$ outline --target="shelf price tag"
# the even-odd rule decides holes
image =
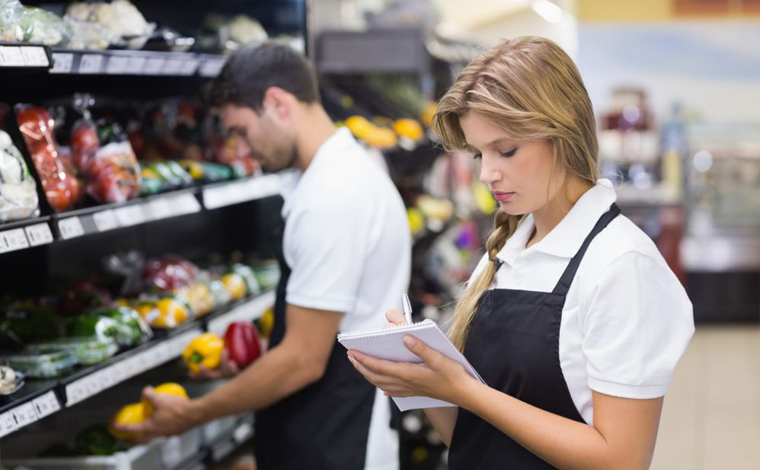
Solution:
[[[117,221],[116,216],[113,210],[106,210],[94,214],[93,219],[97,228],[99,232],[103,232],[111,230],[116,228],[119,226]]]
[[[183,60],[179,59],[168,59],[165,63],[164,68],[162,72],[163,75],[179,75],[183,65]]]
[[[165,59],[161,58],[148,58],[144,70],[144,75],[160,75],[164,67]]]
[[[25,66],[25,62],[21,50],[18,46],[0,46],[0,58],[2,61],[2,65],[6,67],[20,67]]]
[[[198,69],[199,65],[199,61],[196,59],[189,59],[182,61],[182,65],[180,69],[179,74],[185,76],[191,76],[195,74]]]
[[[4,239],[5,249],[6,252],[14,251],[24,249],[29,247],[29,243],[26,236],[24,229],[20,227],[20,229],[9,230],[2,233],[2,238]]]
[[[86,54],[81,56],[79,67],[79,74],[95,74],[100,73],[104,59],[102,55],[96,54]]]
[[[38,417],[36,411],[32,402],[29,402],[19,406],[12,410],[13,416],[15,417],[18,429],[38,421]]]
[[[227,60],[223,58],[215,58],[206,60],[201,64],[200,69],[200,75],[207,77],[213,77],[218,76],[224,66]]]
[[[201,208],[200,204],[197,198],[192,194],[184,194],[173,198],[172,203],[176,208],[175,215],[185,215],[199,212]]]
[[[106,68],[106,73],[111,74],[118,75],[126,73],[128,70],[130,59],[129,57],[117,56],[111,56],[108,60]]]
[[[37,412],[37,416],[41,419],[54,413],[60,410],[60,405],[53,391],[51,391],[33,400],[33,403]]]
[[[139,75],[143,74],[148,60],[144,57],[134,56],[129,58],[127,69],[125,72],[126,74],[135,75]]]
[[[162,197],[151,201],[147,206],[148,211],[150,220],[159,220],[171,217],[175,215],[169,202],[167,198]]]
[[[1,438],[15,431],[17,428],[16,422],[12,412],[7,412],[0,415],[0,438]]]
[[[120,208],[114,210],[119,224],[123,227],[126,227],[141,224],[146,221],[144,212],[141,205],[132,205]]]
[[[47,223],[41,223],[26,227],[25,230],[30,246],[38,246],[48,244],[53,242],[53,236],[49,226]]]
[[[58,227],[61,233],[62,238],[66,240],[84,235],[84,229],[79,218],[75,216],[58,221]]]
[[[53,66],[49,73],[70,73],[72,69],[74,57],[74,54],[70,53],[53,53]]]
[[[39,46],[21,46],[20,49],[26,65],[32,67],[45,67],[49,66],[49,61],[46,53],[44,48]]]

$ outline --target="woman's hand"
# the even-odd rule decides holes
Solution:
[[[402,312],[397,309],[393,308],[386,311],[386,318],[388,322],[383,329],[388,329],[400,326],[406,325],[407,322]]]
[[[461,406],[466,400],[470,392],[479,382],[470,376],[463,366],[432,349],[414,337],[407,335],[404,339],[405,346],[423,361],[419,363],[409,363],[395,362],[378,359],[353,350],[348,351],[348,357],[356,369],[370,382],[382,390],[387,396],[398,397],[425,396],[442,400]],[[403,316],[397,310],[388,312],[387,317],[391,323],[403,322]],[[400,315],[400,320],[395,314]]]

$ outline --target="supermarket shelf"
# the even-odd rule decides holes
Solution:
[[[199,58],[197,54],[187,53],[144,51],[107,50],[103,51],[84,51],[60,49],[52,49],[53,66],[50,70],[50,74],[108,75],[170,76],[195,76],[199,70],[212,60],[208,58]],[[224,64],[225,60],[224,56],[212,56],[214,62]]]
[[[256,320],[275,300],[275,291],[268,291],[252,298],[241,300],[207,316],[199,318],[165,334],[159,334],[149,342],[117,355],[102,363],[78,371],[71,375],[57,380],[31,381],[9,401],[0,401],[0,438],[18,430],[64,408],[68,408],[146,371],[160,366],[179,357],[190,340],[204,331],[219,331],[225,329],[230,322],[244,320]]]
[[[235,204],[261,199],[279,194],[280,190],[280,180],[277,174],[190,188],[134,200],[119,204],[101,205],[52,215],[21,220],[0,225],[0,254],[11,252],[137,225],[197,213],[203,210],[213,210]],[[203,205],[198,199],[202,195]]]

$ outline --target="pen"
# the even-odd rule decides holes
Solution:
[[[403,294],[402,299],[402,308],[405,319],[408,325],[412,325],[412,310],[410,301],[407,294]]]

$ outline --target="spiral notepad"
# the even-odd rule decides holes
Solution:
[[[343,333],[338,335],[338,340],[347,350],[355,350],[374,357],[397,362],[422,362],[419,358],[407,349],[403,342],[404,336],[408,334],[413,336],[445,356],[462,364],[471,376],[483,382],[480,376],[440,329],[436,323],[430,320],[425,320],[418,323],[386,329]],[[411,397],[397,398],[393,397],[394,401],[401,411],[422,408],[448,407],[456,406],[447,402],[427,397]]]

